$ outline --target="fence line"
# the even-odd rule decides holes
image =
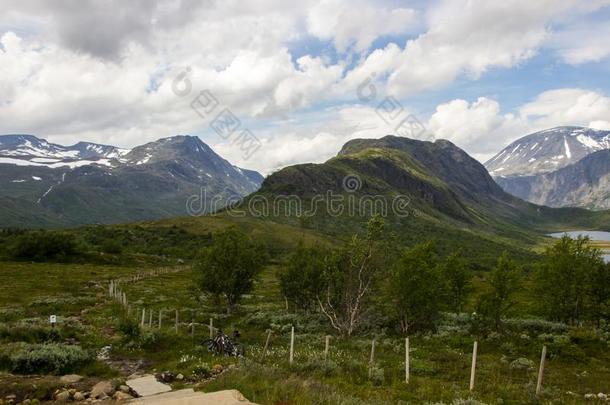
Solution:
[[[193,339],[195,339],[195,326],[208,327],[210,339],[219,329],[213,326],[213,318],[209,318],[209,324],[202,322],[196,322],[197,311],[191,308],[183,309],[174,309],[174,331],[178,335],[181,326],[187,326]],[[126,281],[121,279],[110,280],[108,291],[110,297],[122,306],[129,316],[133,312],[126,295],[120,288],[120,284]],[[547,351],[547,346],[543,345],[537,378],[536,395],[539,396],[541,392]],[[470,391],[474,392],[478,349],[478,342],[474,340],[469,387]],[[136,275],[128,279],[128,282],[136,282],[148,278],[180,271],[175,269],[166,269]],[[410,383],[410,342],[408,337],[405,337],[405,385]],[[289,357],[288,361],[291,366],[295,363],[295,329],[292,325],[290,333]],[[372,338],[369,359],[369,379],[371,376],[375,361],[376,347],[376,339]],[[261,363],[265,360],[271,339],[272,330],[268,329],[267,334],[260,358]],[[326,335],[323,353],[324,362],[328,361],[330,348],[330,335]],[[179,313],[185,310],[191,311],[191,322],[180,322]],[[147,308],[142,306],[140,327],[146,327]],[[158,328],[161,330],[163,315],[168,309],[159,309],[158,316]],[[153,309],[148,309],[148,327],[152,329]],[[136,308],[135,314],[137,318],[139,314]]]

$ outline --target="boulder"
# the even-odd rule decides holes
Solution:
[[[78,391],[74,394],[73,399],[76,401],[83,401],[87,398],[85,396],[82,392],[78,392]]]
[[[55,395],[55,400],[58,402],[68,402],[70,399],[70,395],[69,391],[61,391]]]
[[[83,378],[82,376],[75,374],[68,374],[70,375],[65,375],[60,377],[60,382],[63,384],[74,384],[82,380]]]
[[[534,362],[526,358],[518,358],[516,359],[510,363],[510,368],[516,370],[530,370],[534,368]]]
[[[156,379],[154,375],[149,375],[138,378],[129,380],[125,383],[130,387],[133,392],[139,396],[143,396],[154,395],[165,392],[171,391],[171,387],[168,385],[160,382]]]
[[[112,396],[115,391],[113,385],[110,381],[101,381],[94,386],[91,391],[90,397],[96,399],[104,398],[108,396]]]
[[[133,399],[133,397],[129,394],[121,391],[117,391],[113,396],[113,399],[117,401],[125,401]]]

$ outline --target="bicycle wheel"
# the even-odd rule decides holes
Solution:
[[[245,357],[245,345],[239,343],[235,345],[235,350],[237,358],[238,357]]]
[[[218,354],[220,353],[220,349],[217,343],[214,339],[207,339],[202,342],[202,346],[206,347],[208,351],[214,353],[214,354]]]

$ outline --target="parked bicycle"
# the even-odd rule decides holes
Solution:
[[[203,346],[215,355],[220,355],[240,357],[245,357],[245,346],[237,341],[240,336],[239,331],[235,330],[230,337],[224,334],[222,330],[219,329],[215,337],[211,339],[207,339],[202,342]]]

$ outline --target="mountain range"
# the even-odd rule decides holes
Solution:
[[[601,227],[610,228],[610,223],[607,213],[574,208],[550,208],[529,203],[507,193],[494,181],[484,166],[448,140],[429,142],[388,135],[379,139],[358,139],[347,142],[336,156],[321,164],[304,164],[287,167],[268,176],[258,192],[246,198],[247,203],[265,197],[266,201],[274,201],[279,196],[298,196],[309,207],[316,201],[317,211],[315,217],[303,219],[321,230],[331,227],[344,227],[359,220],[358,208],[350,213],[344,212],[338,222],[336,212],[328,207],[329,202],[319,197],[330,191],[343,197],[340,201],[349,202],[350,198],[362,204],[362,199],[372,195],[390,201],[402,195],[412,213],[406,217],[395,214],[388,203],[388,222],[398,224],[402,238],[415,237],[435,229],[437,234],[446,235],[454,231],[482,232],[512,239],[528,239],[534,230],[543,231],[581,226],[592,228]],[[271,218],[285,222],[291,215],[285,212]],[[346,190],[346,179],[356,179],[356,187]],[[283,205],[284,211],[295,209]],[[292,215],[296,219],[303,220],[299,215]],[[459,238],[467,237],[462,233]]]
[[[484,164],[498,184],[506,191],[520,198],[538,204],[553,207],[582,207],[592,209],[610,209],[610,163],[608,149],[610,149],[610,132],[581,127],[558,127],[525,136],[512,143]]]
[[[73,226],[81,224],[125,222],[187,215],[187,200],[202,195],[202,190],[211,195],[222,195],[225,202],[246,195],[258,189],[264,177],[257,172],[236,167],[218,155],[197,137],[180,135],[162,139],[127,150],[108,145],[80,142],[72,146],[64,146],[48,142],[33,135],[2,135],[0,142],[0,226],[33,227]],[[202,214],[220,206],[198,201],[195,214]]]

